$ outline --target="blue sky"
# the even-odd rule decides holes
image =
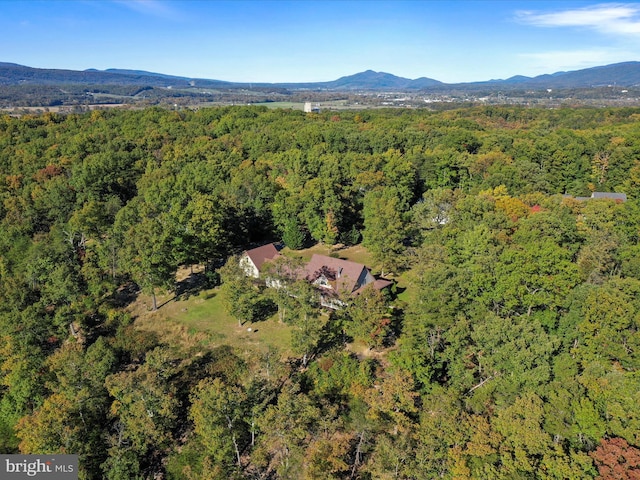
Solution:
[[[0,60],[40,68],[63,68],[75,70],[117,68],[137,69],[189,77],[252,82],[285,82],[326,81],[370,69],[409,78],[428,77],[449,83],[505,78],[518,74],[530,76],[640,59],[640,2],[539,1],[429,0],[390,1],[304,0],[293,1],[223,0],[172,1],[164,0],[0,0]]]

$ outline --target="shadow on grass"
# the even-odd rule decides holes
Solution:
[[[273,316],[277,311],[277,307],[275,303],[269,299],[263,299],[265,298],[259,300],[254,304],[253,309],[253,313],[251,321],[252,323],[266,320]]]
[[[127,283],[118,288],[106,301],[108,305],[114,308],[123,308],[131,304],[136,300],[140,290],[139,286],[133,282],[127,282]]]
[[[204,300],[209,300],[216,297],[217,296],[217,292],[213,291],[209,293],[208,293],[204,296]]]
[[[156,310],[159,310],[166,305],[171,302],[177,300],[177,296],[173,296],[175,297],[170,298],[157,306]]]
[[[395,288],[394,294],[395,298],[406,291],[408,289],[405,287],[400,287],[396,285]]]
[[[204,289],[208,287],[210,282],[208,276],[203,271],[198,273],[192,273],[181,281],[176,283],[175,294],[174,300],[187,300],[192,296],[197,295]]]
[[[202,291],[213,287],[217,285],[216,279],[206,272],[194,272],[182,280],[175,283],[175,292],[173,296],[157,306],[157,310],[174,301],[185,301],[189,299],[193,296],[199,295]],[[218,294],[215,292],[209,292],[204,296],[204,300],[208,300],[213,298]]]

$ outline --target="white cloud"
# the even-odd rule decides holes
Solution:
[[[603,33],[619,35],[640,35],[640,5],[625,3],[606,3],[583,8],[551,12],[543,13],[531,11],[523,11],[517,12],[517,20],[527,24],[543,27],[582,27],[596,30]]]
[[[177,15],[176,11],[170,7],[169,3],[165,1],[155,0],[115,0],[115,2],[139,13],[167,19],[176,19]]]
[[[554,73],[560,71],[569,71],[593,67],[608,64],[626,61],[630,58],[629,52],[626,52],[602,48],[600,49],[590,49],[566,51],[551,51],[535,53],[528,53],[520,54],[519,57],[525,61],[530,73],[534,75],[546,73]]]

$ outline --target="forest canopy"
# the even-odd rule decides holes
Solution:
[[[397,109],[314,113],[242,106],[179,111],[160,109],[95,111],[83,114],[0,117],[0,453],[72,453],[80,455],[80,478],[301,478],[334,479],[431,478],[636,478],[640,473],[640,240],[640,108],[546,109],[490,106],[439,112]],[[126,307],[136,296],[176,291],[176,271],[190,265],[205,265],[207,286],[226,299],[230,312],[242,321],[282,322],[292,329],[290,349],[249,355],[226,343],[174,345],[140,329]],[[307,285],[295,283],[295,295],[281,295],[238,274],[235,254],[270,241],[282,241],[292,251],[314,244],[366,247],[374,271],[394,278],[398,286],[385,297],[369,291],[338,311],[321,311]],[[587,198],[594,192],[625,192],[627,201]],[[344,346],[353,340],[365,344],[373,354],[358,356]],[[210,319],[222,313],[211,308]]]

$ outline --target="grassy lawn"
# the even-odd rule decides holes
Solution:
[[[284,356],[290,356],[291,328],[278,322],[277,315],[263,321],[239,325],[237,320],[229,316],[222,305],[221,296],[217,289],[210,289],[190,297],[177,299],[172,296],[158,296],[158,310],[154,312],[149,310],[151,303],[149,296],[141,295],[133,306],[132,312],[136,317],[136,328],[157,334],[162,342],[187,348],[199,347],[206,350],[225,344],[232,346],[240,353],[249,356],[266,352],[271,346]]]
[[[417,301],[418,293],[418,285],[416,275],[411,271],[407,271],[398,276],[396,279],[398,287],[398,300],[410,305]]]
[[[337,249],[334,247],[324,244],[317,244],[312,247],[306,249],[293,251],[286,247],[283,251],[284,254],[289,256],[301,258],[307,261],[310,260],[313,254],[318,254],[328,256],[333,255],[333,256],[337,255],[339,258],[363,264],[370,267],[372,261],[369,253],[365,248],[360,245]]]
[[[159,307],[157,311],[151,311],[152,302],[149,296],[141,294],[129,309],[134,318],[137,329],[155,333],[163,343],[205,350],[226,344],[232,346],[239,353],[248,357],[274,349],[280,353],[282,357],[291,356],[291,328],[278,322],[277,314],[263,321],[239,325],[237,320],[226,313],[219,290],[215,288],[176,298],[174,294],[158,295],[157,300]],[[369,252],[360,245],[338,249],[325,245],[319,244],[307,249],[294,251],[285,248],[283,254],[309,260],[313,254],[336,255],[341,258],[370,266],[372,262]],[[399,296],[399,300],[408,304],[415,302],[417,290],[416,279],[410,270],[397,277]],[[188,269],[180,269],[177,279],[181,282],[191,274]],[[351,349],[360,355],[366,349],[352,344]]]

